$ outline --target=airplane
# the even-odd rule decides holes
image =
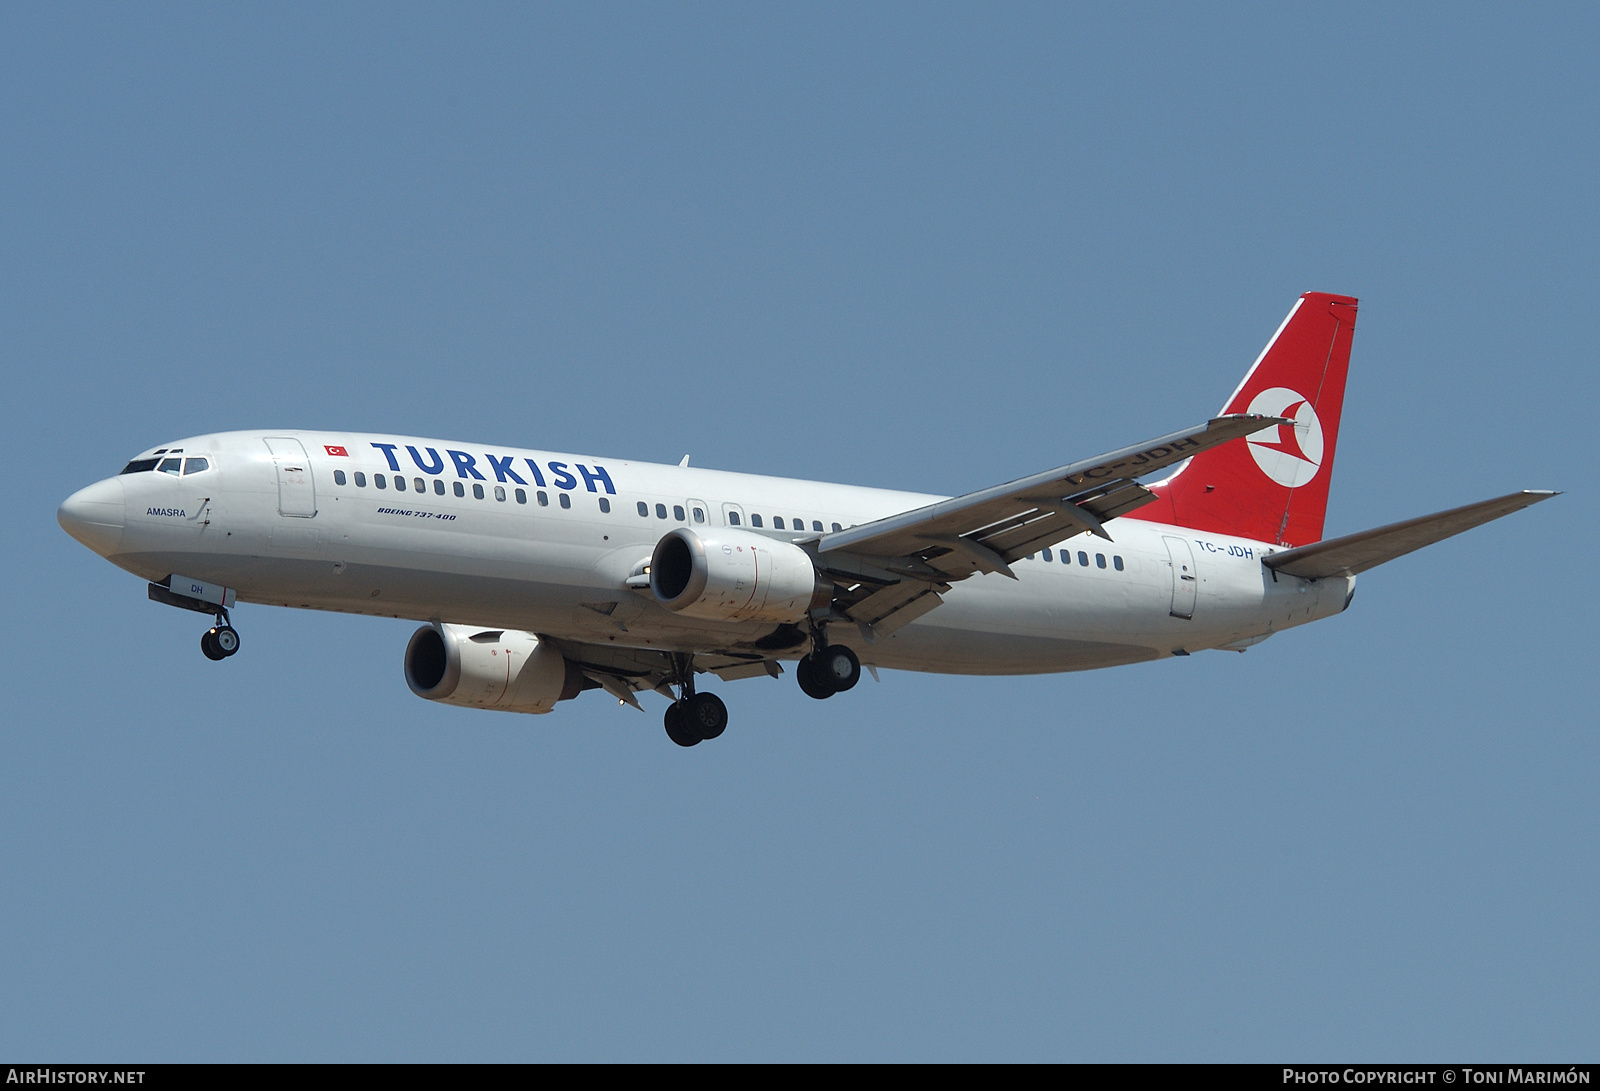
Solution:
[[[1303,294],[1214,419],[1158,438],[954,498],[702,469],[624,460],[412,437],[296,430],[222,432],[174,440],[139,454],[117,474],[74,493],[58,509],[62,528],[96,553],[147,581],[150,600],[212,616],[200,644],[207,659],[224,660],[240,650],[229,611],[242,602],[420,620],[403,654],[404,679],[417,696],[449,704],[538,715],[591,689],[638,708],[645,690],[667,697],[664,730],[684,748],[722,735],[728,708],[697,677],[780,677],[790,663],[803,693],[822,700],[853,689],[865,668],[995,675],[1080,671],[1220,649],[1241,652],[1283,630],[1344,612],[1362,571],[1558,494],[1531,489],[1329,540],[1322,535],[1358,303],[1352,296]]]

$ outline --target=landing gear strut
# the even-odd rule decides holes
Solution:
[[[677,658],[677,679],[681,696],[667,710],[664,716],[664,725],[668,737],[679,746],[687,747],[718,737],[725,731],[728,721],[728,713],[724,702],[713,693],[705,692],[697,693],[694,688],[692,658],[685,655]]]
[[[201,636],[201,650],[208,659],[218,661],[236,654],[239,649],[240,641],[238,633],[231,625],[226,610],[222,609],[216,615],[216,624]]]

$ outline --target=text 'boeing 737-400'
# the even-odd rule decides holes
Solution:
[[[1198,426],[953,498],[594,457],[402,436],[284,430],[217,433],[173,441],[139,454],[119,473],[71,495],[58,510],[62,527],[90,549],[149,582],[149,598],[215,617],[200,641],[206,657],[223,660],[240,649],[228,612],[240,601],[422,620],[404,652],[404,677],[417,696],[469,707],[538,714],[594,688],[636,707],[644,690],[667,697],[666,734],[682,747],[720,736],[729,719],[725,703],[697,683],[708,672],[726,681],[794,672],[805,694],[826,699],[854,687],[863,665],[925,672],[1015,674],[1079,671],[1213,649],[1242,650],[1280,631],[1344,611],[1361,571],[1555,495],[1529,490],[1330,540],[1322,533],[1358,302],[1346,296],[1304,294],[1216,417]]]

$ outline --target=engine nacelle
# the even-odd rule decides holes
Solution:
[[[797,546],[738,529],[726,528],[705,531],[677,528],[661,538],[651,557],[650,585],[655,598],[666,608],[690,618],[719,621],[761,621],[790,624],[802,620],[813,606],[825,606],[831,599],[832,584],[818,574],[809,555]]]
[[[404,665],[406,681],[413,692],[423,698],[461,706],[536,714],[550,712],[556,702],[576,696],[585,686],[581,671],[533,633],[452,625],[427,625],[414,632],[405,652]]]

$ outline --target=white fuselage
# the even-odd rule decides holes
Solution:
[[[664,609],[647,589],[628,589],[664,533],[678,526],[734,526],[784,541],[800,541],[933,503],[939,496],[409,437],[282,431],[217,433],[174,442],[185,458],[204,457],[209,468],[184,476],[150,470],[112,477],[78,494],[104,516],[94,547],[119,566],[155,582],[175,573],[233,588],[239,601],[511,629],[602,645],[688,652],[763,646],[776,658],[795,658],[806,649],[780,647],[772,623],[695,621]],[[852,645],[864,663],[889,668],[970,674],[1022,674],[1089,669],[1244,643],[1343,610],[1353,589],[1353,577],[1310,581],[1275,575],[1259,561],[1274,545],[1122,517],[1107,525],[1113,542],[1084,534],[1013,565],[1017,578],[983,574],[954,584],[941,607],[879,640],[849,624],[832,626],[831,639]],[[304,460],[285,456],[285,439],[302,445]],[[286,479],[286,465],[303,460],[300,478]]]

